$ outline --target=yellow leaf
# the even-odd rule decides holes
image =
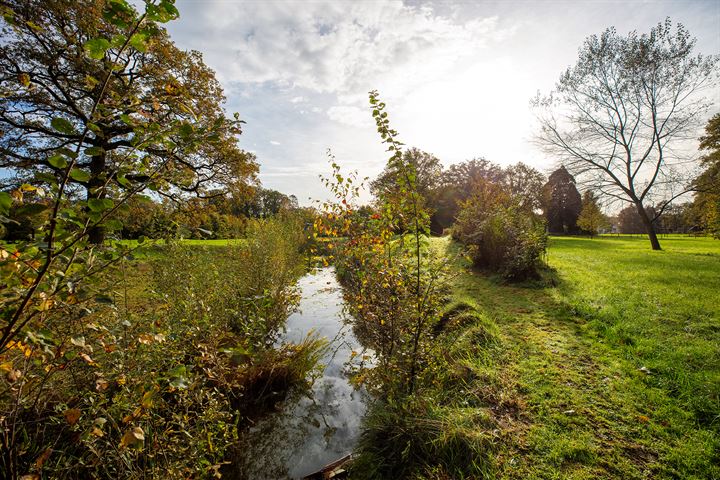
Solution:
[[[52,448],[48,448],[35,460],[34,465],[37,468],[42,468],[43,465],[47,460],[52,452]]]
[[[30,76],[26,73],[20,73],[18,76],[18,80],[24,87],[28,87],[30,84]]]
[[[72,426],[72,425],[76,424],[79,419],[81,414],[80,410],[76,408],[72,408],[65,411],[63,414],[68,424]]]
[[[154,395],[156,392],[155,390],[151,390],[144,393],[141,401],[142,408],[148,409],[152,407],[153,403],[153,399]]]
[[[120,446],[121,448],[132,447],[142,448],[145,439],[144,435],[144,431],[139,427],[134,427],[125,433],[121,439]]]
[[[80,353],[79,355],[84,361],[90,365],[95,365],[95,363],[90,356],[85,353]]]

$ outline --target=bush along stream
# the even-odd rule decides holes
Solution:
[[[386,169],[395,179],[395,187],[380,194],[377,212],[369,215],[357,207],[361,182],[355,174],[345,175],[331,157],[332,174],[324,182],[335,198],[321,205],[322,214],[315,222],[315,236],[335,238],[322,244],[333,252],[327,257],[334,261],[344,290],[344,297],[353,319],[353,330],[362,343],[373,350],[377,356],[374,364],[356,369],[354,383],[363,386],[372,394],[355,457],[351,468],[351,478],[370,479],[405,478],[474,478],[483,474],[487,444],[478,426],[488,421],[471,409],[466,412],[457,408],[464,401],[462,375],[454,373],[456,363],[449,352],[454,338],[443,330],[443,310],[447,298],[446,266],[448,261],[428,240],[430,221],[422,198],[417,192],[415,166],[404,158],[395,130],[390,128],[384,103],[372,91],[370,101],[379,132],[391,155]]]
[[[237,453],[233,447],[245,431],[291,391],[306,388],[325,351],[327,342],[315,336],[304,336],[295,343],[275,344],[279,332],[299,300],[296,281],[305,271],[305,256],[298,250],[305,237],[301,222],[290,219],[260,221],[251,226],[247,239],[240,244],[221,247],[171,245],[143,248],[133,261],[121,260],[94,283],[86,283],[74,292],[74,301],[46,316],[44,329],[13,344],[3,357],[3,364],[13,364],[13,376],[0,393],[3,411],[3,471],[42,472],[48,478],[208,478],[232,469]]]

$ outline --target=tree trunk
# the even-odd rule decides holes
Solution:
[[[637,202],[635,205],[648,235],[650,240],[651,245],[653,250],[662,250],[656,233],[654,224],[650,219],[646,211],[641,202]]]
[[[88,182],[86,200],[95,199],[99,199],[105,197],[103,186],[104,182],[100,175],[105,171],[106,163],[105,153],[91,157],[90,170],[91,177]],[[88,234],[88,239],[91,244],[98,245],[104,243],[105,233],[105,228],[101,226],[90,227]]]

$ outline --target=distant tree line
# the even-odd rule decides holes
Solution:
[[[603,212],[603,204],[617,200],[612,196],[604,195],[601,190],[587,188],[581,194],[574,176],[562,165],[546,177],[542,172],[521,162],[504,167],[483,158],[475,158],[445,167],[436,156],[413,147],[404,152],[404,161],[413,167],[417,189],[429,214],[432,234],[441,234],[455,225],[465,204],[481,190],[488,190],[488,183],[499,188],[495,190],[496,195],[509,195],[520,209],[544,220],[547,233],[559,235],[569,235],[609,233],[647,234],[645,217],[650,218],[655,233],[691,233],[720,235],[720,169],[718,165],[720,137],[720,115],[715,115],[708,124],[705,135],[701,139],[701,148],[710,152],[703,157],[704,172],[695,180],[696,189],[694,200],[683,203],[662,201],[644,207],[645,216],[640,215],[635,204],[630,202],[615,215],[608,215]],[[389,165],[369,186],[376,199],[385,199],[400,195],[398,172]],[[372,209],[367,208],[366,215],[372,214]],[[399,231],[405,228],[401,225],[397,225]]]
[[[124,239],[181,237],[182,238],[239,238],[244,236],[248,219],[269,218],[285,212],[300,210],[295,195],[286,195],[276,190],[260,187],[252,188],[248,187],[239,194],[232,191],[212,191],[205,197],[192,197],[179,202],[169,198],[144,195],[133,196],[113,215],[112,219],[106,227],[113,236]],[[0,230],[1,238],[12,241],[33,239],[40,226],[47,221],[47,208],[28,208],[22,204],[9,209],[8,220]]]

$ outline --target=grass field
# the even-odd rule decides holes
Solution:
[[[499,333],[500,347],[485,349],[464,363],[475,372],[468,387],[470,392],[481,392],[497,424],[494,474],[499,478],[615,478],[619,479],[646,478],[720,479],[720,246],[720,241],[703,238],[673,237],[662,239],[663,251],[651,252],[647,238],[609,237],[596,238],[552,237],[548,255],[549,271],[542,282],[523,285],[505,285],[481,272],[474,271],[460,258],[455,265],[458,274],[453,281],[453,303],[471,305],[482,322],[464,327],[470,330],[481,328],[480,323]],[[454,254],[458,248],[446,239],[435,241]]]

